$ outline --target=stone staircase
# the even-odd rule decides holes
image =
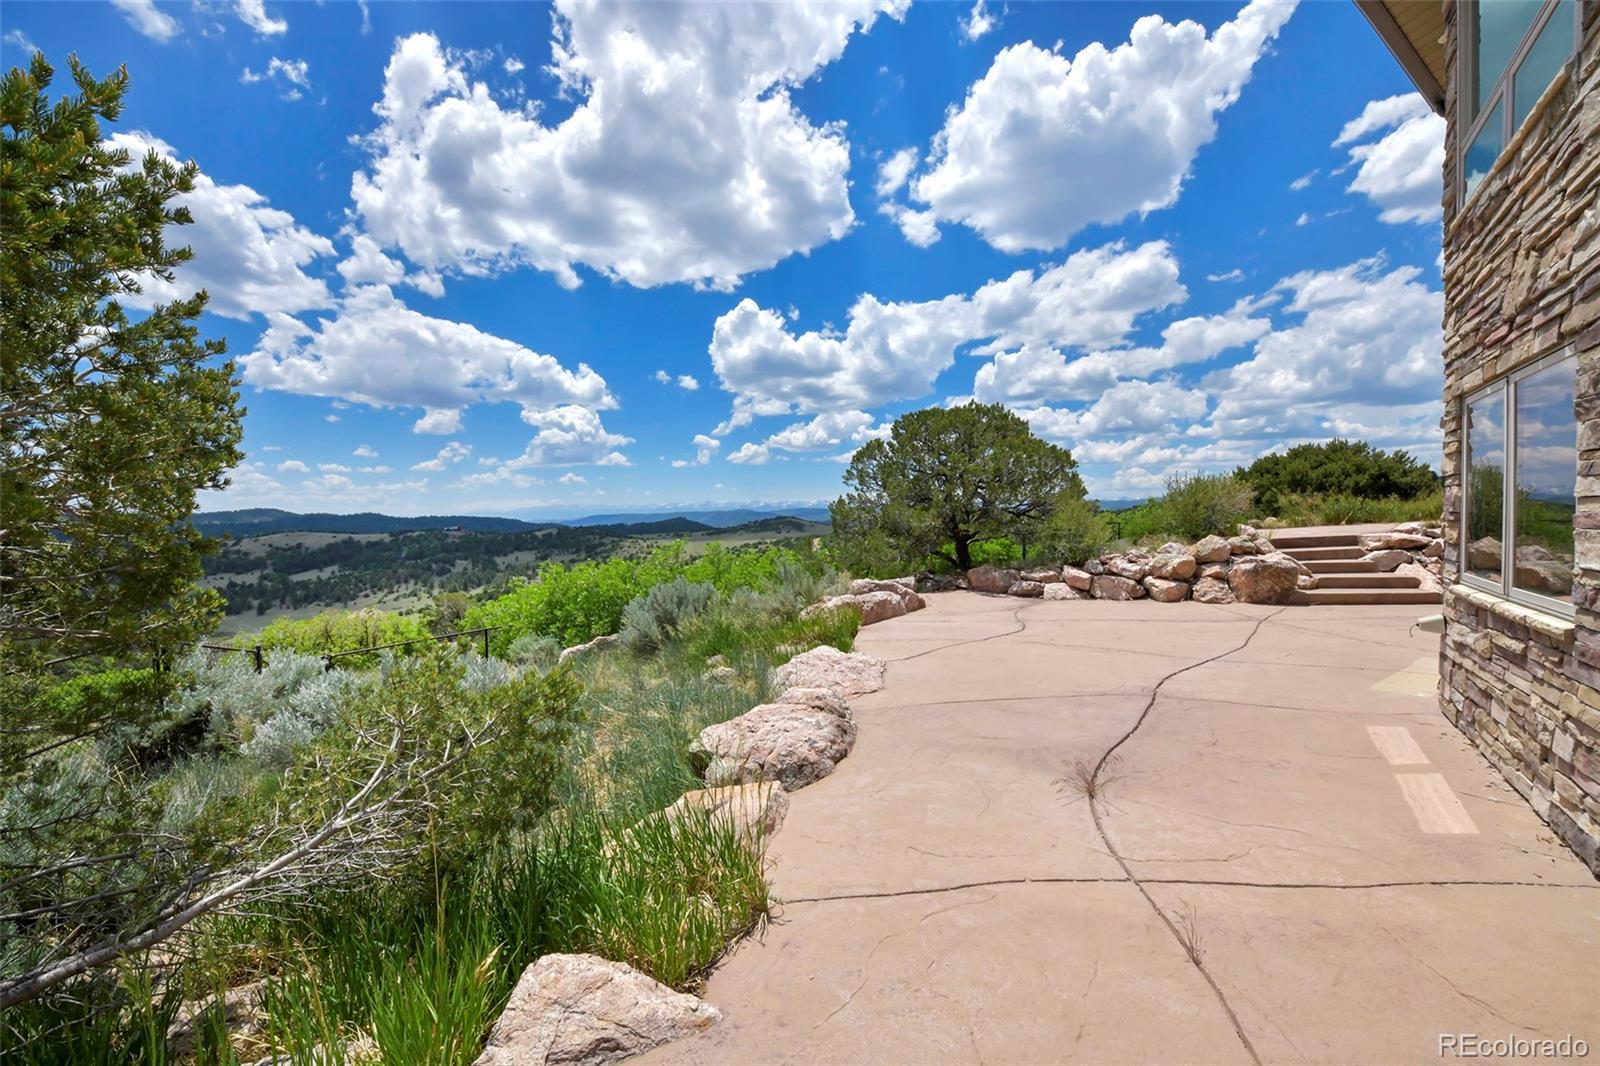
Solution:
[[[1420,588],[1418,578],[1406,575],[1380,572],[1375,564],[1362,559],[1366,552],[1360,548],[1356,533],[1283,533],[1271,537],[1273,545],[1306,565],[1317,578],[1317,589],[1295,591],[1289,603],[1302,605],[1439,604],[1442,598],[1438,592]]]

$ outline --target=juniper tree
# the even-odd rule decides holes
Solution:
[[[1084,499],[1085,489],[1069,450],[1035,437],[1026,421],[999,405],[969,404],[952,408],[931,408],[905,414],[894,422],[887,439],[870,441],[856,452],[845,475],[848,492],[830,506],[835,549],[847,566],[866,572],[931,555],[943,558],[961,571],[971,567],[974,544],[1031,533],[1066,502]]]

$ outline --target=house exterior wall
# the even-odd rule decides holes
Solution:
[[[1454,175],[1458,122],[1458,6],[1446,0],[1448,80],[1443,254],[1445,301],[1444,459],[1446,560],[1445,629],[1441,654],[1440,707],[1575,852],[1600,876],[1600,1],[1584,4],[1581,50],[1572,72],[1552,85],[1475,196],[1460,205]],[[1462,545],[1462,396],[1542,357],[1576,352],[1577,487],[1575,616],[1571,619],[1521,606],[1456,582]]]

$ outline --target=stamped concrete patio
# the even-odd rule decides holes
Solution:
[[[1600,885],[1435,709],[1437,637],[1412,630],[1419,607],[1273,607],[1029,601],[959,592],[929,597],[929,609],[865,629],[857,647],[890,660],[887,689],[854,701],[861,738],[835,774],[798,793],[771,850],[776,920],[719,966],[704,994],[726,1017],[713,1031],[646,1056],[652,1062],[1438,1062],[1442,1036],[1583,1038],[1600,1055]],[[1104,761],[1092,802],[1070,782]]]

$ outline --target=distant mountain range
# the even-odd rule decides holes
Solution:
[[[759,523],[782,517],[827,522],[827,510],[811,507],[780,511],[744,509],[708,510],[681,513],[657,512],[602,514],[562,520],[530,520],[493,516],[438,515],[434,516],[393,516],[371,512],[351,514],[303,513],[267,508],[197,513],[191,518],[194,525],[203,535],[241,538],[280,533],[386,533],[457,528],[473,532],[520,532],[561,526],[604,527],[621,535],[687,534]]]
[[[722,509],[598,514],[566,519],[553,523],[576,526],[615,525],[632,525],[657,521],[672,517],[682,518],[714,528],[741,526],[771,518],[784,516],[825,523],[829,521],[828,508],[812,506],[776,509]]]

